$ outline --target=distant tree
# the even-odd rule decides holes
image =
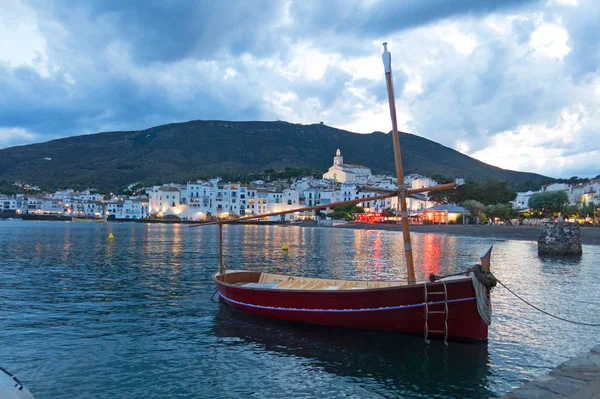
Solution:
[[[443,184],[450,183],[454,182],[454,179],[438,174],[433,174],[435,175],[431,175],[430,178],[439,184]]]
[[[465,184],[452,189],[437,191],[430,192],[428,195],[430,200],[436,203],[441,204],[449,203],[456,204],[461,203],[468,199],[473,199],[474,187],[477,187],[477,183],[469,182]]]
[[[462,203],[462,206],[473,216],[480,216],[485,210],[485,206],[481,203],[475,200],[467,200]]]
[[[353,205],[343,205],[341,206],[334,207],[333,212],[326,215],[333,219],[337,219],[352,220],[352,214],[357,213],[364,213],[364,208]]]
[[[429,193],[430,200],[437,203],[462,203],[467,200],[475,200],[486,205],[490,205],[500,203],[508,203],[516,198],[516,192],[510,182],[496,179],[489,179],[484,182],[469,181],[464,184],[453,189],[434,192]]]
[[[582,217],[584,217],[588,215],[592,216],[594,212],[594,209],[598,209],[599,208],[598,206],[594,206],[593,203],[585,203],[584,205],[583,203],[579,209],[579,212]]]
[[[568,179],[557,179],[556,182],[561,183],[572,184],[570,185],[582,184],[587,182],[591,179],[585,178],[581,178],[577,176],[573,176]]]
[[[585,209],[583,208],[579,208],[579,207],[575,205],[576,206],[567,206],[564,211],[564,216],[567,218],[575,218],[577,219],[583,216],[584,217],[586,216]]]
[[[516,192],[508,181],[504,181],[495,179],[488,179],[487,181],[475,188],[473,198],[485,204],[489,204],[508,203],[516,198]]]
[[[459,187],[452,189],[440,191],[433,191],[428,194],[430,201],[440,204],[451,203],[459,203],[461,197],[465,190],[463,185]],[[430,178],[435,181],[439,184],[445,184],[454,182],[454,179],[438,174],[433,174]]]
[[[555,180],[549,178],[548,180],[535,182],[531,180],[526,181],[522,183],[515,184],[514,187],[515,191],[521,192],[534,191],[534,192],[540,190],[543,184],[550,184],[554,182],[555,182]]]
[[[529,200],[529,206],[543,216],[552,216],[556,214],[564,212],[569,200],[566,192],[562,191],[551,191],[549,192],[537,193],[531,196]]]
[[[485,212],[487,216],[491,219],[498,218],[503,221],[512,219],[517,217],[518,215],[517,211],[507,204],[503,204],[499,203],[500,204],[489,205],[485,207]]]

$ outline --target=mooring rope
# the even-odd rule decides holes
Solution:
[[[580,325],[596,327],[600,327],[600,324],[587,323],[571,320],[554,315],[537,307],[521,297],[509,288],[503,283],[499,280],[496,281],[516,297],[528,305],[537,310],[551,317],[567,322]],[[477,297],[479,298],[479,293],[477,293]],[[478,310],[479,308],[479,300],[478,301]]]
[[[488,294],[488,288],[477,278],[475,273],[471,273],[471,278],[476,294],[477,309],[480,316],[487,326],[491,325],[492,320],[492,307],[490,298]]]

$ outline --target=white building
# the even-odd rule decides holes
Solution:
[[[148,202],[141,199],[128,199],[126,200],[110,202],[106,204],[106,211],[108,216],[112,218],[113,217],[118,220],[125,220],[129,219],[133,220],[146,218],[148,214]]]
[[[580,185],[572,185],[564,183],[555,183],[542,186],[541,190],[536,192],[529,191],[527,192],[518,192],[515,200],[511,202],[514,208],[521,209],[525,209],[529,207],[529,201],[530,197],[537,193],[562,191],[567,194],[569,201],[569,205],[574,206],[579,206],[593,204],[600,205],[600,179],[596,179]]]
[[[570,198],[570,205],[586,205],[593,204],[600,205],[600,179],[596,179],[598,180],[593,180],[585,184],[573,186],[572,189],[572,194]]]
[[[16,198],[12,197],[0,197],[0,212],[16,213],[18,208],[17,206],[17,202]]]
[[[529,191],[525,192],[517,192],[517,196],[515,200],[513,202],[512,200],[513,208],[518,209],[527,209],[529,206],[529,201],[530,197],[536,193],[532,191]]]
[[[48,197],[44,197],[39,202],[39,212],[47,214],[63,214],[65,209],[63,204],[63,200],[60,198]]]
[[[325,174],[323,174],[323,179],[330,179],[342,183],[360,181],[368,179],[371,175],[371,170],[368,168],[360,165],[344,164],[340,149],[337,149],[333,164]]]
[[[405,177],[404,182],[408,189],[420,189],[432,187],[439,185],[435,180],[421,175],[416,174],[412,174]]]
[[[181,203],[181,194],[179,188],[168,185],[163,186],[153,186],[149,196],[149,214],[157,214],[160,216],[172,214],[178,215],[177,209]]]

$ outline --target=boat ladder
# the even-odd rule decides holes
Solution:
[[[448,330],[448,298],[446,285],[444,281],[440,281],[442,284],[444,290],[439,292],[428,292],[428,283],[425,281],[424,288],[425,319],[424,334],[425,343],[430,344],[428,337],[430,333],[435,334],[444,334],[444,342],[447,346]],[[434,317],[444,315],[444,330],[429,330],[429,319],[430,315]],[[430,310],[429,296],[433,296],[433,302],[438,302],[433,306],[442,305],[437,298],[442,295],[444,299],[443,306],[444,304],[444,310]]]

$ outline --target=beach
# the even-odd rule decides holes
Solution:
[[[514,240],[537,241],[540,233],[540,228],[532,226],[481,225],[410,225],[411,232],[420,233],[431,233],[463,236],[500,238],[510,240]],[[402,224],[376,224],[354,223],[341,224],[333,228],[344,228],[373,230],[402,231]],[[581,243],[585,245],[600,245],[600,228],[585,227],[580,229]]]

